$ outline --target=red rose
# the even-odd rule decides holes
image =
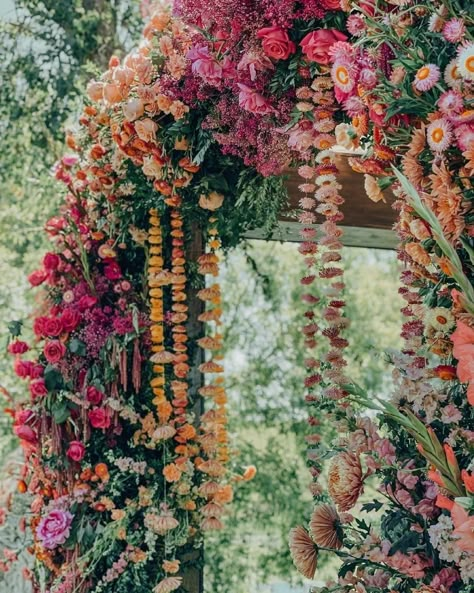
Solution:
[[[57,317],[51,317],[44,320],[44,327],[43,331],[45,336],[58,337],[63,331],[63,325],[61,319]]]
[[[33,398],[46,396],[48,392],[44,379],[40,378],[31,381],[30,386],[30,392]]]
[[[28,281],[29,281],[31,285],[35,287],[40,285],[46,280],[47,276],[47,272],[44,270],[34,270],[28,277]]]
[[[296,47],[293,41],[291,41],[286,31],[280,27],[275,26],[260,29],[257,34],[258,38],[262,39],[262,47],[264,52],[267,56],[276,60],[285,60],[296,51]]]
[[[325,65],[330,63],[329,50],[333,44],[339,41],[345,41],[349,38],[338,30],[330,29],[319,29],[321,30],[314,31],[306,35],[299,45],[303,48],[303,52],[309,60]]]
[[[94,428],[106,429],[110,426],[111,422],[110,416],[107,410],[103,408],[94,408],[88,412],[89,421]]]
[[[40,338],[45,336],[45,322],[47,318],[43,316],[36,318],[33,323],[33,330],[36,336]]]
[[[21,424],[25,424],[30,420],[34,418],[34,415],[31,409],[23,409],[15,412],[15,423],[16,425]]]
[[[30,377],[33,379],[39,378],[43,376],[44,372],[44,366],[40,364],[35,364],[31,363]]]
[[[71,332],[77,327],[80,322],[81,318],[80,314],[76,310],[70,309],[65,309],[61,316],[61,320],[63,327],[66,332]]]
[[[46,253],[43,259],[43,265],[45,269],[49,271],[53,271],[57,269],[59,265],[60,261],[60,259],[58,255],[54,253],[49,252],[47,253]]]
[[[87,387],[86,396],[87,401],[94,405],[98,405],[102,402],[104,395],[104,393],[99,390],[95,387],[91,385]]]
[[[323,7],[324,8],[328,10],[341,10],[341,5],[340,0],[320,0]]]
[[[78,302],[78,307],[80,311],[84,311],[91,308],[97,303],[98,299],[95,297],[88,295],[83,295]]]
[[[85,447],[83,443],[79,441],[71,441],[68,448],[67,452],[67,456],[74,461],[79,462],[84,458],[85,452]]]
[[[52,364],[56,364],[63,358],[66,353],[66,347],[61,341],[57,340],[50,340],[45,344],[44,349],[44,354],[48,362]]]
[[[122,277],[122,273],[120,267],[117,262],[113,261],[109,262],[104,268],[104,274],[108,280],[117,280],[121,278]]]
[[[26,378],[31,376],[31,371],[34,364],[30,361],[23,361],[20,359],[16,359],[14,363],[14,371],[17,376],[21,378]]]
[[[34,430],[30,427],[26,425],[19,425],[14,427],[14,431],[17,436],[21,439],[30,443],[37,443],[37,436]]]
[[[8,347],[8,352],[15,355],[22,354],[28,351],[29,347],[27,343],[23,341],[18,340],[14,340],[16,341],[11,342]]]

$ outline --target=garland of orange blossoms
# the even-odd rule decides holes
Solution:
[[[229,460],[226,405],[227,400],[222,373],[224,369],[221,362],[222,338],[221,328],[222,324],[222,312],[220,286],[215,283],[199,291],[197,295],[199,299],[212,305],[199,315],[199,320],[209,326],[209,332],[197,341],[198,345],[211,353],[211,358],[200,365],[199,370],[203,373],[217,376],[214,380],[199,389],[199,393],[205,397],[211,398],[215,405],[214,409],[210,408],[201,416],[202,432],[199,442],[208,459],[198,468],[214,478],[218,478],[224,475],[224,466]],[[221,518],[224,510],[222,505],[232,500],[232,489],[230,485],[220,486],[216,483],[207,482],[202,488],[202,492],[207,494],[209,502],[200,510],[204,517],[201,526],[204,531],[211,529],[218,529],[222,528]],[[214,225],[218,220],[212,216],[209,220],[211,225],[208,231],[208,252],[199,257],[198,262],[199,266],[198,272],[204,276],[209,275],[215,278],[219,273],[219,257],[216,252],[220,246],[217,229]]]

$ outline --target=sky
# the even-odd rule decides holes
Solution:
[[[12,0],[0,0],[0,17],[2,17],[6,14],[12,9],[14,4]]]

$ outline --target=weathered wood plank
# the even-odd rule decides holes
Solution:
[[[387,203],[375,203],[369,200],[364,189],[364,175],[353,172],[348,162],[348,155],[343,153],[336,153],[336,163],[339,170],[338,178],[343,188],[341,192],[346,201],[341,209],[344,214],[344,220],[340,223],[344,230],[343,243],[348,246],[354,246],[387,249],[395,249],[397,242],[396,235],[392,229],[396,218],[396,214],[392,207],[395,198],[391,192],[385,192]],[[301,180],[296,171],[290,171],[287,185],[289,196],[289,206],[287,210],[281,213],[279,227],[269,239],[284,241],[299,241],[298,231],[299,225],[295,220],[295,214],[301,194],[298,189]],[[248,233],[245,237],[256,239],[267,239],[261,231],[257,229]]]

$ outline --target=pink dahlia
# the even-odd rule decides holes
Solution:
[[[73,520],[73,516],[70,512],[59,509],[51,511],[48,515],[42,518],[36,530],[36,534],[43,547],[49,549],[53,549],[65,543],[70,533],[70,528]]]
[[[441,74],[439,67],[433,64],[426,64],[419,69],[416,74],[413,84],[416,90],[423,92],[427,91],[434,87],[440,78]]]

